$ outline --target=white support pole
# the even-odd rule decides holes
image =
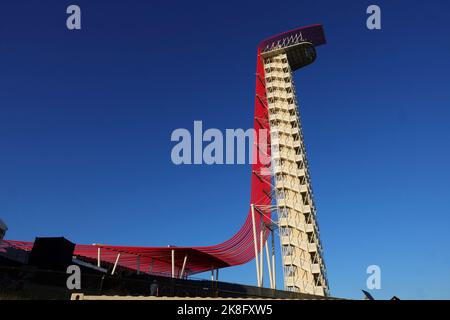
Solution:
[[[257,276],[257,283],[258,287],[261,287],[260,280],[260,274],[259,269],[260,271],[259,265],[258,250],[256,228],[255,217],[254,206],[252,203],[251,205],[252,220],[253,230],[254,245],[255,255],[256,268]]]
[[[274,289],[273,283],[273,279],[272,272],[270,256],[269,255],[268,243],[266,240],[265,246],[266,252],[267,264],[268,268],[269,276],[270,285],[271,289]]]
[[[260,262],[259,260],[260,266],[260,286],[263,287],[264,285],[264,279],[263,275],[264,271],[264,255],[263,240],[264,234],[263,227],[261,227],[260,236]]]
[[[214,269],[211,269],[211,281],[214,281]]]
[[[98,247],[97,254],[97,267],[99,267],[100,269],[101,265],[101,249],[102,248]]]
[[[172,278],[176,277],[175,276],[175,252],[172,248],[171,254],[171,258],[172,268],[171,272],[172,270]]]
[[[185,255],[182,267],[180,274],[180,279],[184,278],[183,277],[184,272],[187,260],[187,257],[189,256]]]
[[[115,261],[114,267],[113,267],[111,275],[114,275],[115,271],[119,261],[120,257],[121,254],[119,252],[118,254]]]
[[[272,266],[273,284],[273,288],[276,289],[276,276],[275,259],[275,236],[273,228],[271,232],[272,251]]]

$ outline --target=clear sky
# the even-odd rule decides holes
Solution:
[[[105,243],[119,245],[208,245],[223,241],[239,229],[247,214],[250,192],[250,165],[206,166],[174,166],[171,161],[171,132],[178,127],[192,129],[194,120],[202,120],[205,128],[248,128],[252,126],[256,48],[259,41],[271,35],[303,25],[323,23],[329,44],[318,48],[318,58],[314,64],[297,72],[296,81],[331,291],[334,296],[359,298],[366,285],[366,267],[373,264],[380,265],[382,273],[382,289],[371,293],[378,298],[450,298],[450,186],[450,125],[450,33],[448,1],[277,1],[275,6],[268,1],[55,1],[16,0],[0,3],[0,216],[9,226],[8,239],[33,240],[35,236],[64,236],[77,243]],[[233,282],[255,284],[254,266],[253,262],[244,266],[221,271],[220,279]],[[69,4],[78,4],[82,11],[82,31],[66,30],[66,9]],[[382,30],[371,31],[366,28],[366,7],[377,3],[382,9]]]

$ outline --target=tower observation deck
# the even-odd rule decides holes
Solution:
[[[263,286],[264,259],[265,255],[269,276],[270,288],[276,288],[276,276],[274,236],[276,230],[280,236],[284,290],[326,296],[328,292],[326,273],[309,171],[293,77],[293,72],[314,62],[316,58],[315,47],[325,43],[322,25],[312,25],[307,27],[298,28],[265,40],[258,45],[254,114],[255,142],[253,146],[253,154],[263,153],[269,157],[271,161],[255,161],[252,165],[250,207],[244,224],[238,232],[228,240],[217,245],[198,247],[146,247],[103,245],[79,245],[75,247],[74,255],[81,259],[89,259],[97,262],[98,266],[107,266],[122,267],[134,270],[139,273],[162,274],[172,277],[184,278],[197,273],[243,264],[255,259],[258,285]],[[3,241],[7,246],[30,251],[34,243],[19,241]],[[263,129],[270,133],[270,143],[261,143],[259,137]],[[268,244],[271,237],[272,251],[270,251]]]

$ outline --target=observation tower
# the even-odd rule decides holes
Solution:
[[[259,48],[260,58],[264,71],[265,95],[267,101],[268,115],[271,138],[272,171],[280,238],[285,290],[320,295],[327,295],[328,289],[325,266],[320,239],[312,188],[307,159],[306,152],[293,76],[294,72],[314,62],[316,58],[315,46],[326,43],[321,25],[316,25],[308,27],[297,29],[263,41]],[[262,74],[260,70],[258,77]]]
[[[119,266],[140,273],[156,274],[176,278],[186,278],[192,275],[208,271],[212,273],[213,279],[218,280],[218,269],[244,264],[255,259],[257,282],[258,286],[264,286],[264,270],[268,271],[269,284],[272,289],[277,288],[276,280],[277,268],[275,261],[275,237],[278,232],[281,245],[282,268],[285,290],[324,296],[328,296],[328,287],[322,246],[320,240],[314,200],[293,77],[294,72],[314,62],[316,58],[316,47],[325,43],[324,31],[321,25],[311,25],[286,32],[265,40],[258,46],[254,114],[254,122],[255,134],[252,154],[263,154],[271,161],[252,161],[251,192],[249,210],[243,226],[228,240],[217,245],[197,247],[184,246],[154,247],[120,246],[99,244],[87,245],[76,245],[73,255],[77,258],[95,262],[98,267],[112,267],[112,274]],[[13,241],[3,241],[6,245],[29,252],[33,246],[33,242]],[[260,137],[263,131],[271,133],[269,139],[262,143]]]

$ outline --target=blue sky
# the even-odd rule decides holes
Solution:
[[[449,4],[445,1],[347,1],[284,1],[271,10],[269,1],[51,1],[42,2],[17,0],[0,4],[0,216],[10,227],[7,239],[33,240],[35,236],[64,236],[77,243],[105,243],[121,245],[206,245],[221,242],[237,231],[247,215],[250,192],[250,165],[206,166],[174,166],[171,161],[171,132],[177,128],[193,128],[193,120],[202,120],[205,128],[251,128],[252,122],[256,47],[259,41],[271,35],[303,25],[323,23],[329,44],[319,48],[317,61],[295,75],[331,290],[334,296],[361,298],[360,289],[365,289],[367,265],[377,264],[382,268],[382,289],[371,293],[378,298],[398,297],[421,299],[450,298],[449,182],[450,48]],[[221,271],[221,280],[255,284],[254,265],[250,264]],[[82,31],[71,32],[65,28],[66,6],[77,3],[82,9]],[[365,27],[366,7],[377,3],[382,9],[382,30],[370,31]]]

